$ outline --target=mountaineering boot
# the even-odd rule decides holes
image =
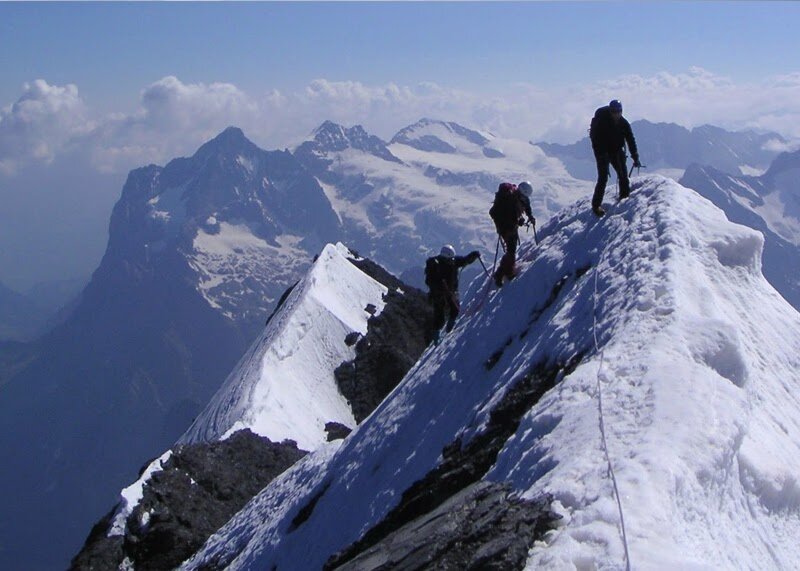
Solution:
[[[601,217],[606,214],[605,208],[604,210],[602,206],[592,206],[592,211],[596,216]]]
[[[500,288],[503,284],[503,275],[499,270],[495,272],[494,277],[494,282],[496,286],[496,287]]]
[[[438,346],[440,343],[440,334],[441,336],[440,330],[436,330],[433,335],[433,339],[432,339],[434,346]]]
[[[626,191],[621,191],[619,194],[619,200],[622,200],[628,198],[630,195],[630,191],[628,190]]]

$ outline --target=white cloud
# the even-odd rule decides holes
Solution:
[[[50,162],[74,138],[89,131],[91,127],[87,120],[87,111],[75,85],[58,86],[50,85],[44,80],[40,79],[23,85],[23,94],[16,102],[0,110],[0,171],[11,175],[19,168],[33,162]]]
[[[777,139],[769,139],[762,147],[763,149],[769,151],[778,153],[785,152],[792,152],[798,149],[798,141],[791,142],[784,141]]]
[[[791,139],[800,139],[800,71],[756,82],[739,82],[698,67],[679,74],[664,72],[649,76],[626,75],[594,83],[549,90],[532,83],[510,83],[486,94],[426,82],[415,85],[369,85],[356,81],[315,80],[296,92],[273,91],[252,95],[229,83],[185,83],[173,76],[166,77],[142,89],[138,108],[103,117],[91,116],[74,85],[52,86],[40,79],[26,86],[20,100],[0,112],[0,168],[8,174],[21,164],[50,161],[60,152],[81,150],[98,170],[120,173],[144,164],[164,162],[176,156],[185,156],[229,125],[237,125],[262,148],[292,147],[326,119],[349,125],[362,124],[369,131],[385,138],[422,117],[442,118],[510,137],[568,142],[584,137],[593,110],[614,97],[623,100],[628,118],[673,122],[689,127],[708,123],[731,129],[750,128],[775,131]]]
[[[171,158],[193,152],[199,144],[211,138],[230,125],[237,125],[246,129],[259,128],[259,107],[250,97],[233,85],[228,83],[186,84],[171,75],[152,84],[143,90],[140,97],[141,108],[127,115],[119,114],[106,118],[91,136],[91,156],[93,164],[104,171],[126,170],[140,164],[165,161]]]

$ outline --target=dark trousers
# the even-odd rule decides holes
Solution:
[[[519,236],[518,229],[515,228],[504,233],[500,236],[505,246],[505,253],[501,259],[499,266],[495,273],[495,279],[499,282],[504,276],[510,279],[514,277],[516,256],[517,247],[519,243]]]
[[[447,331],[452,330],[460,310],[460,305],[457,293],[452,293],[447,290],[439,290],[435,291],[431,291],[429,295],[429,299],[433,307],[433,327],[436,332],[443,327],[447,320]]]
[[[624,150],[620,149],[617,153],[603,156],[596,156],[598,178],[594,193],[592,200],[592,207],[597,207],[601,206],[609,176],[609,165],[613,166],[618,176],[620,198],[626,198],[630,193],[630,185],[626,168],[626,156]]]

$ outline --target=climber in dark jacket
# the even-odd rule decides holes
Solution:
[[[500,184],[489,213],[495,225],[499,237],[503,243],[505,252],[493,276],[496,286],[501,287],[505,279],[512,280],[516,274],[516,252],[519,241],[519,227],[526,224],[525,219],[527,215],[527,224],[535,225],[535,219],[532,213],[530,199],[533,189],[530,182],[524,180],[519,186],[506,182]]]
[[[465,256],[456,256],[453,246],[446,245],[441,248],[440,255],[429,258],[426,262],[425,273],[426,284],[429,288],[429,299],[434,309],[434,339],[438,339],[439,331],[447,320],[446,331],[451,331],[460,310],[459,297],[459,270],[477,260],[480,255],[478,251],[473,251]]]
[[[622,115],[622,104],[617,100],[612,100],[609,105],[597,109],[591,122],[590,136],[593,152],[597,164],[598,178],[592,201],[592,211],[599,216],[605,214],[602,203],[609,176],[609,164],[615,169],[619,182],[619,198],[623,199],[628,197],[630,193],[630,185],[626,168],[626,156],[624,146],[627,143],[633,162],[634,167],[641,167],[637,146],[630,124]]]

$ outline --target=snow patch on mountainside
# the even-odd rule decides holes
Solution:
[[[334,421],[350,427],[355,426],[355,420],[346,400],[338,389],[332,372],[340,364],[355,357],[355,350],[345,344],[344,339],[351,332],[367,333],[368,308],[371,304],[376,315],[384,306],[383,297],[387,288],[360,271],[347,259],[353,256],[344,245],[327,245],[308,273],[295,287],[282,306],[180,442],[185,443],[223,439],[244,427],[275,442],[292,439],[304,450],[314,450],[326,441],[324,423]]]
[[[800,218],[792,215],[791,212],[792,205],[786,203],[786,198],[779,192],[774,192],[763,197],[763,205],[753,208],[765,221],[770,229],[782,238],[790,242],[796,246],[800,247]],[[798,192],[800,195],[800,180],[796,183]],[[795,196],[795,201],[800,200]],[[794,204],[794,208],[798,207]]]
[[[625,568],[625,553],[620,518],[603,450],[605,441],[620,491],[632,569],[798,568],[800,559],[796,538],[800,532],[800,496],[795,475],[800,472],[800,316],[760,275],[762,235],[727,221],[722,212],[694,192],[659,176],[635,179],[633,195],[600,220],[591,215],[587,198],[561,213],[540,230],[540,245],[524,244],[520,250],[521,276],[499,291],[487,290],[482,278],[473,282],[459,327],[437,347],[429,349],[387,400],[335,450],[330,447],[308,457],[273,483],[216,534],[184,568],[195,569],[210,561],[224,561],[227,569],[318,569],[334,553],[353,543],[400,502],[403,491],[442,461],[442,448],[461,438],[462,445],[487,425],[492,409],[519,380],[539,367],[580,359],[580,364],[529,410],[485,479],[510,482],[525,498],[551,493],[565,520],[530,553],[527,569]]]
[[[235,307],[236,301],[246,294],[255,295],[260,289],[249,287],[256,276],[252,274],[260,269],[268,269],[276,281],[287,281],[301,271],[306,262],[307,253],[300,245],[302,237],[285,234],[276,238],[277,246],[271,245],[265,240],[255,235],[246,224],[218,222],[211,216],[206,223],[215,230],[212,234],[207,229],[199,228],[193,242],[193,251],[187,258],[189,265],[197,275],[197,289],[211,305],[233,320],[235,314],[227,308]],[[264,305],[271,303],[274,299],[264,299]]]

